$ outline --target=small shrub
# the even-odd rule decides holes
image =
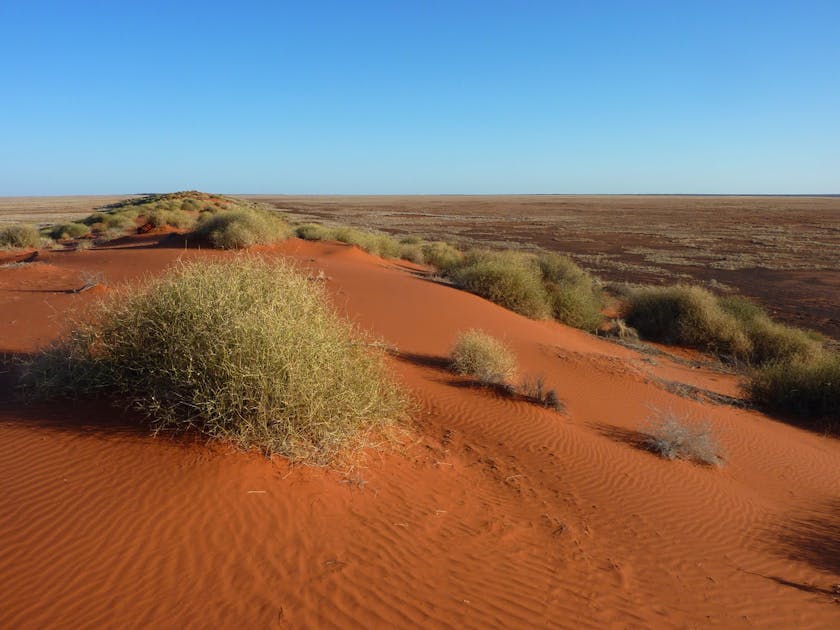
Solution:
[[[735,316],[722,309],[714,295],[702,288],[684,285],[677,285],[668,287],[651,287],[635,290],[631,293],[629,309],[625,319],[629,325],[633,327],[644,337],[670,343],[676,343],[742,358],[748,357],[752,348],[751,343]]]
[[[532,257],[512,251],[494,252],[486,250],[473,250],[466,255],[464,260],[449,274],[456,285],[504,307],[526,316],[537,319],[548,317],[550,313],[549,296],[542,282],[539,270]]]
[[[144,288],[119,291],[105,300],[89,321],[78,324],[64,340],[40,353],[24,367],[23,384],[30,395],[44,397],[103,395],[146,414],[154,430],[183,430],[193,428],[212,438],[229,440],[245,448],[257,447],[269,453],[279,453],[296,460],[326,462],[346,446],[356,444],[364,433],[394,425],[404,414],[407,400],[388,374],[382,356],[328,306],[325,290],[289,263],[240,258],[234,261],[184,264]]]
[[[245,248],[259,244],[268,244],[283,240],[290,235],[290,230],[284,222],[268,213],[254,211],[237,210],[221,212],[215,214],[207,213],[202,215],[191,236],[207,241],[214,247],[222,249],[230,249]]]
[[[0,226],[0,248],[36,248],[40,247],[42,238],[36,227],[28,224],[20,224],[14,225]]]
[[[398,240],[401,245],[423,245],[424,243],[423,239],[419,237],[415,236],[406,236]]]
[[[745,388],[747,393],[754,402],[763,407],[803,416],[813,421],[829,420],[834,422],[835,426],[840,422],[840,354],[825,351],[808,361],[780,361],[767,364],[750,371]]]
[[[541,375],[534,377],[525,379],[520,387],[520,394],[538,404],[550,409],[561,412],[565,410],[565,406],[560,399],[555,389],[546,387],[544,377]]]
[[[549,408],[559,412],[563,412],[565,410],[565,406],[554,389],[549,389],[545,394],[543,401],[543,405]]]
[[[445,274],[454,269],[463,260],[464,254],[453,246],[445,242],[439,241],[426,243],[422,247],[422,251],[425,262]]]
[[[72,222],[57,225],[51,228],[49,235],[52,238],[56,240],[69,239],[75,239],[90,234],[90,228],[83,223],[78,223]]]
[[[487,385],[505,385],[513,378],[517,370],[517,363],[514,355],[506,346],[493,337],[479,330],[470,330],[459,336],[450,354],[451,367],[457,374],[473,377],[481,383]]]
[[[687,416],[680,416],[673,412],[666,412],[656,411],[647,421],[644,431],[647,435],[644,445],[653,452],[668,460],[681,459],[689,460],[708,465],[718,465],[722,463],[720,448],[716,442],[709,423],[696,421]]]

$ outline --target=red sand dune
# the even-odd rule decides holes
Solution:
[[[413,438],[402,448],[370,453],[363,468],[347,472],[289,465],[187,437],[149,436],[135,419],[102,402],[22,405],[9,397],[10,377],[0,375],[0,621],[2,627],[557,627],[580,628],[677,627],[840,628],[840,607],[832,590],[840,578],[840,443],[748,411],[680,398],[665,391],[654,377],[680,381],[728,395],[737,394],[737,379],[642,355],[556,323],[531,321],[470,294],[423,279],[410,265],[383,261],[348,246],[290,241],[260,253],[291,256],[315,272],[323,270],[339,311],[401,350],[391,365],[419,401]],[[96,299],[92,292],[73,294],[83,272],[103,272],[110,287],[160,272],[176,260],[232,255],[155,245],[159,234],[130,239],[117,247],[70,253],[46,252],[35,263],[0,270],[0,353],[27,353],[57,337],[69,314]],[[516,351],[523,374],[542,374],[568,407],[564,415],[469,386],[445,371],[442,361],[459,331],[476,326],[504,339]],[[721,470],[662,460],[633,446],[638,428],[653,406],[708,417],[727,453]]]

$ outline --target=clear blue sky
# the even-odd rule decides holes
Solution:
[[[840,1],[584,1],[576,2],[419,0],[308,2],[67,1],[1,0],[0,21],[0,195],[115,193],[193,188],[230,193],[840,193]]]

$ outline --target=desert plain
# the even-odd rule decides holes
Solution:
[[[168,229],[135,234],[86,249],[71,248],[3,255],[0,282],[0,624],[4,627],[294,627],[827,628],[840,626],[840,440],[781,416],[765,414],[745,403],[738,373],[721,369],[694,351],[653,344],[646,352],[548,320],[532,320],[435,279],[424,265],[383,259],[341,242],[290,240],[250,249],[260,258],[289,258],[323,283],[337,311],[389,347],[388,367],[414,398],[412,421],[402,441],[367,450],[359,460],[343,466],[292,465],[282,457],[243,451],[187,433],[150,435],[140,418],[98,399],[22,403],[16,396],[15,364],[61,336],[69,318],[111,291],[162,273],[178,261],[227,260],[238,254],[196,247]],[[538,246],[564,252],[608,282],[693,282],[754,297],[781,320],[840,338],[840,199],[792,197],[259,197],[260,201],[294,218],[323,220],[470,244]],[[515,353],[522,376],[541,376],[563,401],[559,412],[475,384],[448,371],[448,354],[459,333],[477,327],[503,340]],[[723,467],[663,459],[640,447],[646,419],[655,408],[706,419],[723,449]],[[116,198],[0,199],[0,222],[77,220]],[[94,289],[78,292],[84,277],[102,278]]]

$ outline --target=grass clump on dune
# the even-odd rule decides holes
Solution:
[[[356,246],[368,253],[385,258],[398,258],[400,253],[400,244],[396,239],[387,234],[379,232],[365,231],[350,227],[339,227],[334,230],[332,234],[332,239],[337,241]]]
[[[745,388],[752,400],[763,407],[806,417],[811,422],[824,425],[836,432],[840,427],[840,354],[825,351],[808,361],[776,361],[754,369],[749,375]]]
[[[747,357],[752,346],[736,317],[722,309],[715,296],[707,290],[694,286],[676,285],[667,287],[647,287],[633,291],[630,296],[629,310],[625,318],[628,324],[634,328],[644,337],[668,343],[674,343],[738,357]]]
[[[821,353],[822,341],[819,335],[774,322],[761,307],[740,296],[718,298],[708,291],[699,287],[678,285],[667,287],[652,287],[631,291],[626,321],[644,337],[693,347],[738,359],[754,366],[759,366],[777,362],[806,362]]]
[[[203,214],[192,232],[191,237],[209,242],[213,247],[223,249],[232,249],[245,248],[260,244],[268,244],[284,240],[291,234],[291,230],[285,222],[269,212],[261,212],[254,210],[237,210]]]
[[[450,360],[453,371],[461,375],[473,377],[482,384],[502,386],[508,384],[514,377],[517,371],[517,362],[515,356],[502,342],[480,330],[471,330],[460,334],[450,354]]]
[[[177,209],[155,208],[145,214],[146,223],[150,224],[154,227],[170,226],[179,229],[191,227],[196,223],[196,216],[185,210]]]
[[[548,317],[551,312],[550,298],[541,278],[540,271],[532,257],[518,252],[506,251],[472,250],[466,254],[462,262],[447,274],[457,286],[525,316],[537,319]]]
[[[104,302],[90,320],[77,326],[65,340],[45,350],[25,366],[22,383],[32,394],[43,397],[104,395],[146,414],[154,430],[180,430],[194,428],[211,438],[229,440],[245,448],[256,447],[268,453],[278,453],[296,460],[323,462],[335,456],[343,447],[356,445],[365,433],[393,425],[404,415],[406,399],[390,377],[380,355],[329,307],[324,289],[289,263],[242,258],[230,262],[185,264],[141,289],[123,291]]]
[[[768,314],[759,306],[740,296],[732,296],[719,299],[719,303],[722,309],[736,318],[750,342],[749,360],[754,366],[781,361],[808,361],[820,352],[822,341],[819,335],[772,321]]]
[[[569,258],[553,252],[546,252],[539,255],[537,259],[549,296],[554,319],[571,326],[590,331],[596,330],[603,320],[601,310],[603,305],[600,291],[593,277],[578,266]]]
[[[464,257],[463,253],[455,247],[443,241],[435,241],[422,244],[422,250],[425,263],[434,267],[440,272],[445,274],[460,264]]]
[[[320,224],[314,223],[306,223],[295,227],[295,235],[300,239],[312,241],[331,240],[333,236],[333,230]]]
[[[35,226],[26,224],[16,224],[14,225],[0,226],[0,248],[8,249],[19,248],[38,248],[41,244],[42,238],[38,230]]]

